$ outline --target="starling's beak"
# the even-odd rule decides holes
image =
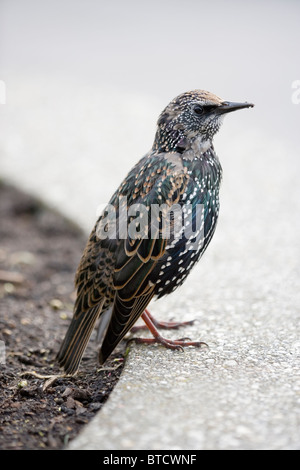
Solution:
[[[247,102],[243,103],[231,102],[225,101],[221,103],[221,105],[216,108],[217,113],[222,114],[227,113],[241,109],[245,108],[254,107],[254,104],[248,103]]]

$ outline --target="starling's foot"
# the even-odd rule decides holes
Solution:
[[[153,322],[151,316],[147,310],[145,310],[141,317],[144,321],[146,325],[151,332],[154,338],[133,338],[130,340],[139,343],[145,343],[149,344],[158,343],[170,349],[179,349],[183,350],[183,347],[190,346],[200,347],[203,345],[207,346],[207,344],[203,342],[199,341],[190,341],[189,338],[183,338],[176,340],[171,340],[164,338],[160,335]]]
[[[151,321],[156,328],[167,329],[177,329],[181,327],[182,326],[186,326],[194,324],[195,320],[180,322],[161,322],[155,319],[146,308],[145,311]],[[146,325],[141,325],[143,326],[138,326],[132,327],[130,331],[133,333],[137,331],[143,330],[148,328],[148,326]]]
[[[169,349],[178,349],[183,350],[184,347],[189,346],[200,347],[204,345],[206,346],[208,345],[204,342],[196,341],[185,341],[184,339],[172,340],[166,339],[160,335],[155,338],[131,338],[130,341],[134,341],[137,343],[145,343],[149,344],[158,343]]]

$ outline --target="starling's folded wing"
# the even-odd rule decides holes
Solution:
[[[154,285],[149,284],[148,277],[157,261],[163,256],[167,240],[150,232],[148,238],[120,238],[119,233],[117,237],[99,238],[99,229],[106,228],[103,213],[91,234],[81,259],[75,278],[75,283],[77,290],[77,296],[74,309],[74,315],[57,357],[60,364],[68,374],[76,372],[83,353],[97,320],[100,316],[100,335],[106,335],[102,345],[102,356],[104,361],[142,313],[154,294]],[[188,176],[184,172],[178,155],[174,154],[167,160],[164,155],[161,159],[158,154],[149,159],[148,155],[141,160],[128,175],[110,201],[110,206],[116,209],[117,219],[120,214],[118,207],[118,199],[127,200],[127,207],[138,202],[148,208],[152,204],[173,204],[184,190]],[[150,167],[151,173],[148,178],[145,175]],[[107,331],[105,326],[110,317],[110,321]],[[178,174],[174,176],[174,166]]]
[[[119,342],[131,328],[143,312],[155,294],[155,283],[149,280],[152,271],[163,256],[169,240],[164,234],[161,221],[163,210],[160,217],[156,218],[151,217],[151,207],[164,206],[164,211],[178,202],[186,187],[189,176],[184,172],[177,172],[174,177],[174,169],[172,174],[157,175],[149,191],[145,194],[145,185],[141,187],[140,191],[136,191],[136,202],[149,209],[147,222],[140,231],[144,236],[131,237],[129,233],[127,238],[120,243],[115,255],[116,264],[113,277],[115,296],[111,318],[100,350],[99,359],[102,364]],[[135,223],[132,219],[130,223]]]

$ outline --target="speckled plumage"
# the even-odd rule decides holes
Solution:
[[[150,224],[146,225],[146,231],[137,238],[122,238],[118,226],[115,237],[99,238],[99,230],[111,230],[104,211],[91,233],[76,274],[77,298],[74,309],[74,316],[58,355],[58,361],[67,373],[75,373],[96,321],[100,317],[100,335],[103,340],[100,350],[100,363],[104,362],[119,342],[142,314],[153,297],[159,298],[172,292],[183,283],[194,265],[205,251],[214,233],[219,213],[219,191],[222,175],[222,169],[212,143],[213,136],[219,129],[224,113],[252,105],[225,102],[209,92],[197,90],[180,95],[171,102],[160,115],[153,147],[131,170],[112,197],[109,204],[116,209],[116,221],[120,221],[122,208],[119,204],[126,204],[126,211],[134,204],[143,204],[148,210],[149,218],[153,205],[169,207],[177,204],[185,212],[191,212],[191,223],[195,222],[197,205],[202,205],[201,221],[202,226],[188,239],[184,235],[177,239],[172,232],[165,238],[160,221],[150,230]],[[134,218],[128,214],[127,225]]]

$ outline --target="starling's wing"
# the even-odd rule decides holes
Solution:
[[[147,277],[155,264],[163,255],[167,241],[159,237],[153,240],[151,236],[147,239],[120,239],[119,233],[117,237],[98,238],[99,230],[104,219],[102,215],[98,221],[90,237],[81,259],[75,278],[75,282],[77,289],[77,297],[74,309],[74,315],[57,357],[60,365],[64,367],[66,373],[74,373],[78,368],[82,356],[96,322],[100,315],[100,334],[107,334],[102,346],[103,357],[106,358],[141,314],[153,295],[153,286],[149,284]],[[175,153],[168,161],[163,157],[157,155],[152,159],[148,154],[135,166],[125,179],[110,201],[111,206],[117,208],[119,198],[127,199],[128,206],[138,202],[148,206],[152,203],[173,203],[184,186],[186,174],[174,178],[174,169],[183,171],[180,158]],[[111,306],[113,306],[111,319],[106,333],[106,323],[110,316]]]
[[[152,271],[163,256],[169,239],[164,236],[160,219],[151,217],[151,210],[149,210],[147,224],[142,224],[139,219],[139,227],[143,226],[140,237],[130,237],[130,225],[136,221],[129,218],[128,237],[120,244],[116,254],[116,263],[114,273],[114,286],[116,293],[111,318],[99,354],[99,359],[102,364],[119,342],[131,328],[143,312],[154,295],[155,283],[149,280]],[[164,211],[177,202],[185,190],[189,177],[180,167],[180,171],[174,172],[174,163],[167,164],[165,159],[156,159],[156,163],[151,163],[152,177],[148,185],[143,182],[139,187],[138,178],[133,192],[136,196],[135,201],[143,207],[150,208],[164,204]],[[165,171],[159,171],[162,164]]]
[[[126,250],[126,242],[125,242],[117,260],[117,266],[114,277],[116,293],[110,322],[101,347],[100,354],[100,363],[103,363],[126,333],[128,332],[143,312],[153,296],[155,284],[149,282],[148,277],[160,257],[163,256],[167,242],[167,239],[148,240],[144,239],[139,242],[133,251]]]
[[[115,262],[114,259],[114,254],[116,247],[116,240],[101,240],[96,235],[96,231],[99,220],[90,237],[83,254],[75,277],[75,284],[77,288],[77,297],[74,308],[74,314],[64,339],[57,356],[58,363],[65,369],[66,374],[72,374],[76,372],[79,366],[80,361],[88,342],[96,322],[102,312],[106,310],[109,305],[113,300],[112,276]]]

